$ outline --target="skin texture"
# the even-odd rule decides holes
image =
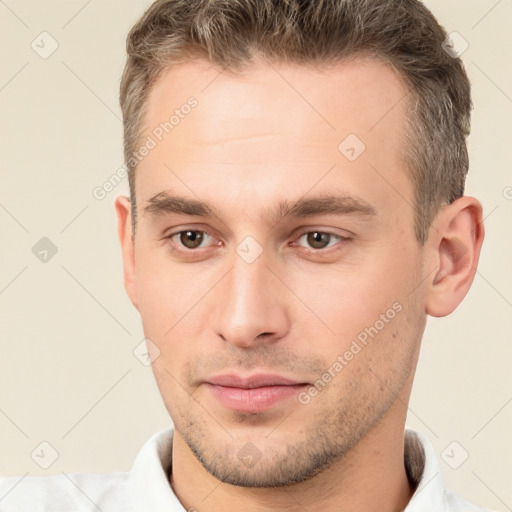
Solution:
[[[466,294],[473,279],[483,238],[481,203],[467,196],[441,208],[424,247],[419,246],[414,235],[413,188],[400,154],[406,108],[404,84],[392,70],[379,61],[360,57],[327,68],[257,62],[241,76],[230,75],[199,59],[164,72],[150,94],[143,138],[149,135],[192,95],[199,103],[143,159],[136,170],[137,230],[132,238],[129,200],[121,196],[116,203],[127,293],[141,316],[145,335],[149,340],[155,378],[175,427],[170,483],[183,505],[201,511],[249,510],[396,511],[404,509],[414,490],[407,480],[403,462],[403,434],[408,402],[427,315],[444,316],[454,310]],[[330,380],[306,405],[293,396],[262,412],[239,412],[219,404],[203,381],[222,373],[275,373],[312,386],[346,352],[361,333],[372,326],[378,331]],[[299,217],[276,217],[277,204],[334,195],[368,206],[364,213],[316,213]],[[208,216],[163,211],[149,200],[162,193],[207,204],[216,214]],[[337,148],[348,134],[356,134],[367,148],[355,161],[349,161]],[[190,230],[207,232],[199,248],[188,250],[178,232]],[[332,233],[324,249],[312,246],[310,232]],[[240,247],[254,255],[255,239],[262,252],[249,264],[236,248]],[[239,456],[251,449],[252,465]]]

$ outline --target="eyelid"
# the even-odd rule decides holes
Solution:
[[[212,228],[203,224],[185,224],[172,227],[164,230],[162,238],[164,239],[183,232],[190,231],[195,231],[204,233],[215,238],[219,238],[217,232]]]
[[[298,236],[297,241],[298,241],[304,237],[304,236],[309,234],[313,232],[314,233],[320,233],[328,235],[333,238],[339,240],[337,241],[343,240],[344,237],[341,236],[333,233],[316,230],[312,230],[314,231],[307,231]],[[333,246],[329,245],[325,248]],[[322,249],[318,249],[316,250],[320,250]]]
[[[298,247],[304,252],[313,255],[326,255],[339,250],[347,243],[353,239],[354,235],[350,234],[349,236],[334,232],[328,228],[319,228],[308,226],[299,229],[298,233],[295,234],[290,245]],[[299,245],[299,241],[303,236],[312,232],[316,232],[326,234],[336,238],[337,242],[324,248],[318,249]]]
[[[351,233],[347,232],[348,236],[335,232],[330,228],[319,228],[312,226],[304,226],[295,231],[290,238],[293,240],[288,245],[300,247],[305,252],[313,254],[319,254],[333,252],[339,249],[339,245],[349,241],[355,236]],[[163,239],[174,243],[172,250],[182,253],[194,254],[207,249],[215,245],[222,245],[222,242],[217,235],[213,233],[214,230],[202,226],[192,225],[176,226],[170,229],[164,234]],[[186,231],[193,231],[203,233],[214,241],[216,238],[220,243],[211,243],[205,246],[192,249],[187,248],[178,242],[174,242],[172,238]],[[318,249],[307,247],[297,244],[301,237],[312,232],[317,232],[327,234],[337,239],[337,242],[324,248]]]
[[[209,237],[213,240],[218,239],[218,238],[212,231],[201,226],[186,225],[184,226],[180,226],[174,227],[165,232],[162,238],[164,240],[171,242],[171,247],[173,251],[184,253],[196,253],[202,250],[205,250],[215,244],[211,243],[207,245],[192,249],[187,248],[178,242],[176,242],[172,239],[176,236],[188,231],[199,232]]]

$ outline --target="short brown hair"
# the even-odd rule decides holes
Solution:
[[[120,84],[120,101],[124,122],[124,153],[127,164],[137,147],[143,127],[145,108],[152,87],[162,71],[189,59],[201,57],[233,73],[252,63],[255,55],[262,56],[269,62],[291,62],[301,64],[334,64],[346,57],[367,53],[381,59],[398,72],[408,87],[406,133],[402,153],[410,171],[415,197],[415,231],[418,242],[423,245],[428,236],[429,228],[442,204],[449,203],[463,195],[468,163],[466,140],[470,127],[471,101],[470,84],[461,60],[443,49],[447,34],[427,8],[418,0],[156,0],[133,27],[127,38],[127,60]],[[135,165],[128,165],[132,211],[133,229],[136,225],[135,180]]]

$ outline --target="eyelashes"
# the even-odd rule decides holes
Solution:
[[[295,247],[309,254],[314,254],[318,255],[330,253],[344,247],[351,239],[350,237],[345,237],[327,230],[315,229],[308,228],[307,230],[304,229],[292,237],[292,240],[287,244],[291,247]],[[221,241],[216,239],[214,235],[205,230],[195,229],[182,229],[171,233],[165,237],[169,242],[170,249],[175,253],[197,257],[198,254],[223,245]]]
[[[313,231],[309,231],[305,232],[299,237],[299,241],[305,237],[306,243],[310,245],[308,247],[298,244],[309,249],[322,250],[332,246],[331,242],[333,241],[338,242],[347,238],[345,238],[330,232],[317,230]],[[323,244],[328,244],[324,246]]]

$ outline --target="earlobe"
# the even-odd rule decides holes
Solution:
[[[115,206],[117,218],[117,224],[118,236],[120,241],[122,253],[124,274],[124,283],[125,289],[133,305],[138,309],[137,289],[136,282],[134,254],[134,241],[132,235],[131,210],[131,204],[129,198],[125,196],[118,196],[115,201]]]
[[[469,290],[474,278],[484,237],[484,233],[481,204],[474,198],[464,196],[446,207],[439,215],[431,231],[428,243],[433,251],[437,268],[428,284],[426,311],[429,315],[437,317],[445,316],[453,312],[463,299]]]

